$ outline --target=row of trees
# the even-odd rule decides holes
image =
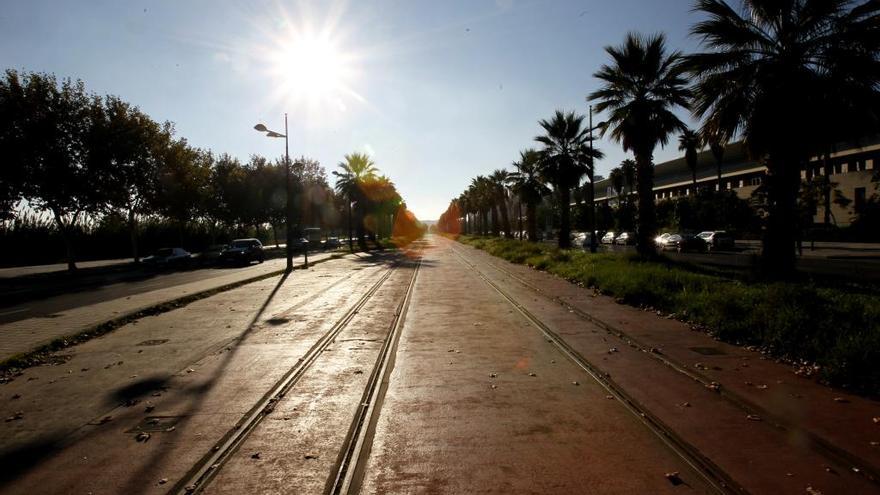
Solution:
[[[709,146],[720,165],[725,144],[741,139],[751,158],[767,166],[766,188],[767,202],[762,258],[768,274],[785,277],[794,272],[798,193],[801,185],[800,172],[812,156],[828,156],[838,142],[855,141],[880,129],[880,50],[880,4],[874,1],[828,0],[743,0],[737,9],[724,0],[698,0],[693,9],[706,17],[692,28],[692,34],[700,39],[704,52],[687,55],[667,49],[664,35],[629,34],[622,45],[605,48],[611,60],[594,74],[602,85],[588,97],[606,118],[597,128],[633,155],[638,216],[637,249],[643,256],[653,255],[656,220],[653,190],[653,153],[657,146],[665,146],[672,135],[681,134],[680,146],[693,167],[697,149]],[[541,182],[553,187],[562,215],[560,247],[568,245],[568,191],[592,170],[599,153],[584,154],[584,131],[581,117],[559,112],[550,122],[540,121],[547,133],[536,140],[545,146],[536,154]],[[677,108],[688,110],[701,122],[700,130],[692,134],[674,112]],[[473,211],[468,193],[454,201],[446,216]]]
[[[356,154],[345,157],[335,189],[329,186],[324,168],[316,161],[302,157],[291,162],[290,186],[293,216],[290,227],[286,220],[287,171],[284,158],[272,160],[254,154],[246,163],[231,156],[193,147],[184,138],[176,137],[172,123],[157,123],[139,109],[115,96],[100,96],[87,92],[82,81],[58,80],[52,75],[8,70],[0,83],[0,220],[7,226],[17,215],[37,213],[50,219],[65,243],[69,268],[75,269],[75,241],[83,223],[110,216],[126,219],[130,234],[132,258],[138,262],[139,225],[146,219],[160,217],[178,226],[180,245],[185,245],[184,233],[189,222],[203,222],[227,232],[242,232],[252,228],[257,234],[268,225],[277,244],[278,231],[312,226],[341,230],[345,223],[344,214],[355,206],[358,236],[365,247],[364,235],[379,235],[384,225],[389,233],[391,217],[403,203],[391,180],[380,176],[368,157]],[[348,175],[366,161],[370,165],[355,178]]]

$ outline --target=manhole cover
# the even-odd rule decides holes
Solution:
[[[699,354],[704,355],[723,355],[727,353],[717,348],[711,347],[690,347],[689,349]]]
[[[143,341],[135,345],[140,346],[154,346],[163,344],[168,342],[170,340],[168,339],[157,339],[153,340],[149,340]]]
[[[159,432],[168,430],[170,428],[175,427],[182,417],[179,416],[150,416],[145,418],[137,425],[133,428],[127,431],[127,433],[146,432]]]

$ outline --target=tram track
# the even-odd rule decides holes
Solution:
[[[562,355],[592,378],[598,384],[622,404],[633,417],[643,424],[680,459],[702,477],[705,482],[721,494],[748,494],[747,490],[740,485],[731,477],[695,447],[681,437],[628,393],[597,366],[583,356],[515,298],[487,276],[455,249],[451,249],[453,253],[463,265],[468,268],[506,301],[546,338]]]
[[[183,495],[201,493],[211,481],[255,429],[272,411],[276,403],[282,399],[300,380],[325,350],[349,324],[363,307],[367,304],[396,270],[400,267],[400,263],[395,263],[356,300],[334,323],[327,331],[322,334],[308,350],[257,402],[208,453],[203,456],[167,493]],[[294,309],[289,307],[288,312]]]
[[[857,456],[833,444],[821,437],[773,413],[745,397],[718,384],[709,377],[671,358],[623,330],[617,326],[584,311],[559,297],[550,294],[507,269],[486,260],[485,264],[496,270],[547,300],[563,307],[570,313],[596,326],[652,359],[687,377],[732,405],[749,415],[756,415],[762,418],[764,423],[783,433],[794,433],[810,441],[810,448],[816,453],[843,469],[857,473],[876,485],[880,487],[880,472],[872,466],[865,463]],[[459,249],[451,248],[453,252],[473,270],[483,275],[481,271],[463,255]]]
[[[386,337],[380,350],[379,356],[373,367],[356,413],[350,425],[344,442],[344,446],[334,465],[333,474],[329,478],[323,493],[333,495],[359,493],[364,474],[366,462],[369,458],[373,436],[394,366],[399,339],[421,264],[419,259],[403,296],[397,306]]]

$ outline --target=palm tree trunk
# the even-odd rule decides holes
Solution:
[[[501,217],[502,227],[504,231],[504,237],[509,239],[512,237],[511,226],[507,207],[507,203],[506,198],[502,197],[499,203],[499,208],[501,212]]]
[[[823,194],[824,224],[826,227],[831,225],[831,185],[830,176],[832,172],[828,154],[827,152],[823,154],[823,168],[824,172],[823,183]]]
[[[789,278],[795,273],[795,245],[797,237],[796,227],[797,223],[796,203],[799,184],[799,167],[796,159],[779,159],[778,163],[772,155],[768,164],[768,173],[766,177],[768,188],[768,211],[767,226],[762,241],[762,260],[765,273],[773,278]]]
[[[518,207],[518,236],[521,241],[522,239],[523,226],[522,219],[522,202],[521,198],[517,201]]]
[[[653,187],[653,173],[652,154],[644,151],[636,154],[637,174],[638,212],[637,251],[641,256],[654,256],[656,252],[653,240],[655,229],[656,220]]]
[[[527,218],[528,240],[531,242],[537,242],[537,228],[536,207],[536,203],[527,203],[527,213],[526,211]]]
[[[570,219],[570,189],[567,187],[559,187],[560,225],[560,229],[558,239],[558,247],[561,249],[565,249],[570,248],[571,244],[570,234],[571,230]]]

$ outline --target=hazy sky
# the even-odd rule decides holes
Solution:
[[[233,1],[3,0],[0,12],[0,66],[82,79],[91,91],[115,94],[139,106],[157,121],[173,120],[179,135],[187,138],[191,144],[247,159],[253,152],[273,157],[283,153],[283,140],[268,139],[251,129],[258,121],[283,132],[283,113],[289,112],[292,154],[317,158],[330,172],[349,151],[370,152],[379,168],[393,179],[412,210],[422,219],[435,219],[475,175],[510,166],[520,150],[533,145],[540,118],[550,117],[555,109],[587,111],[585,96],[598,85],[592,75],[607,59],[603,46],[620,43],[627,31],[667,32],[671,48],[689,51],[698,46],[687,32],[698,16],[690,12],[692,0],[536,1],[517,0],[275,1]],[[597,171],[604,174],[626,157],[617,144],[600,140],[597,145],[607,154]],[[672,143],[655,154],[658,162],[679,155]]]

